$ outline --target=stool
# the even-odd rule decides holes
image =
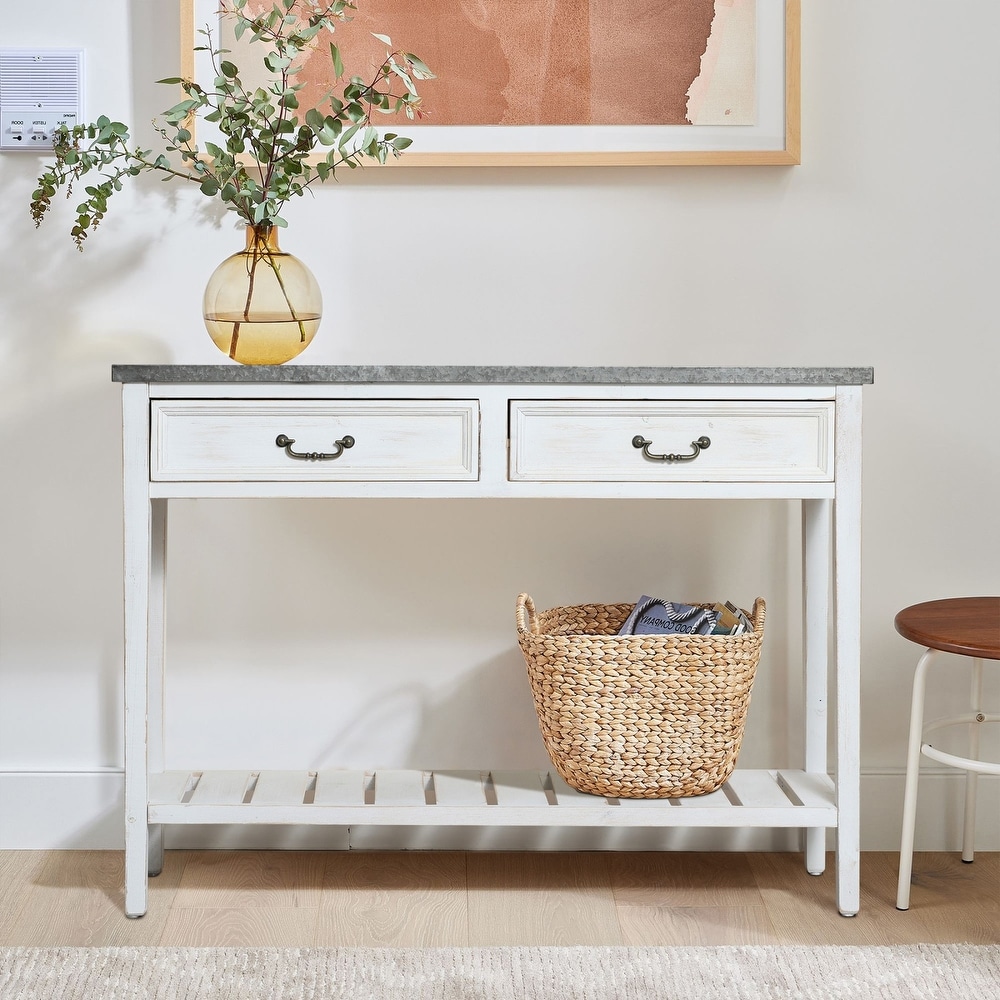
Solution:
[[[981,704],[983,659],[1000,660],[1000,597],[976,597],[938,600],[914,605],[899,612],[895,618],[895,628],[901,636],[926,648],[919,660],[914,675],[903,809],[902,831],[896,907],[900,910],[908,910],[920,759],[921,753],[937,762],[966,770],[962,861],[973,862],[976,800],[976,780],[979,773],[1000,774],[1000,762],[979,760],[980,723],[1000,721],[1000,715],[984,715]],[[972,658],[971,713],[924,721],[925,684],[929,667],[942,651]],[[941,751],[925,740],[930,732],[961,725],[969,725],[969,757],[963,757]]]

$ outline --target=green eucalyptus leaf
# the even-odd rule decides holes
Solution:
[[[401,80],[409,93],[416,95],[417,91],[409,74],[394,60],[390,59],[388,65],[391,72]]]
[[[419,79],[436,79],[435,75],[424,62],[412,53],[404,53],[404,57],[410,68],[412,75]]]
[[[356,123],[347,129],[340,137],[338,145],[339,149],[343,149],[357,133],[361,127],[361,123]]]
[[[336,44],[330,43],[331,60],[336,80],[342,77],[344,72],[344,66],[339,48]]]
[[[264,62],[265,66],[273,72],[279,72],[291,65],[291,59],[286,56],[282,57],[274,53],[270,53],[265,57]]]

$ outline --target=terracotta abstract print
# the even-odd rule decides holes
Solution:
[[[389,35],[396,46],[418,54],[438,76],[420,85],[427,124],[468,126],[753,124],[755,119],[755,56],[756,0],[364,0],[360,0],[353,21],[338,27],[335,37],[349,73],[369,78],[385,56],[385,47],[371,32]],[[307,85],[299,103],[308,107],[332,87],[328,46],[324,41],[307,60],[299,80]]]

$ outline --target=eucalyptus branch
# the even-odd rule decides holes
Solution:
[[[36,226],[41,224],[60,186],[70,195],[76,182],[93,171],[100,180],[86,187],[86,199],[78,206],[71,234],[78,248],[106,215],[108,199],[129,179],[147,170],[198,183],[203,195],[218,198],[248,225],[265,229],[286,224],[281,214],[286,201],[331,178],[343,165],[353,169],[370,159],[382,163],[401,154],[412,141],[391,131],[382,133],[372,125],[374,113],[404,115],[411,120],[422,116],[416,82],[434,77],[420,58],[395,47],[386,35],[374,36],[386,44],[387,56],[370,81],[354,76],[344,83],[340,94],[327,93],[320,105],[300,113],[297,95],[303,87],[294,81],[302,55],[316,44],[322,31],[330,33],[357,8],[351,0],[272,0],[270,10],[247,17],[248,0],[220,0],[220,14],[232,20],[235,35],[263,48],[263,65],[271,75],[271,82],[252,91],[244,85],[239,69],[204,29],[215,79],[211,89],[179,76],[159,82],[180,86],[184,99],[162,113],[154,128],[164,143],[164,153],[130,148],[127,126],[103,116],[94,123],[57,129],[54,163],[41,173],[29,207]],[[218,128],[221,142],[196,142],[192,129],[197,118]],[[343,80],[343,64],[337,45],[328,44],[335,81]],[[167,156],[180,157],[180,167]]]
[[[212,36],[210,28],[205,28],[204,32],[206,36],[213,69],[216,81],[225,78],[221,66],[219,58],[222,50],[212,47]],[[240,99],[247,104],[251,103],[252,98],[243,86],[242,82],[238,74],[234,74],[232,84],[238,91]],[[210,95],[216,99],[217,103],[212,106],[214,111],[223,114],[223,107],[226,95],[216,90]],[[253,134],[250,138],[251,143],[255,148],[255,156],[260,169],[259,156],[260,149],[257,136]],[[259,170],[262,185],[264,181],[262,170]]]
[[[152,151],[128,148],[129,134],[123,124],[101,117],[94,125],[65,128],[57,134],[54,149],[56,160],[38,179],[38,188],[33,192],[30,210],[37,229],[50,207],[58,187],[65,186],[67,199],[72,196],[75,183],[90,171],[97,171],[104,181],[86,187],[87,198],[76,207],[76,221],[70,233],[80,250],[90,230],[96,229],[106,214],[108,198],[122,189],[122,179],[149,170],[190,181],[199,181],[197,176],[174,168],[164,155],[152,158]],[[90,146],[82,149],[81,141],[86,138],[92,139]]]

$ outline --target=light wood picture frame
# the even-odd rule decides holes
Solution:
[[[794,165],[801,162],[800,133],[800,34],[801,0],[757,0],[757,119],[754,125],[584,126],[412,125],[404,120],[392,128],[414,139],[405,155],[389,162],[396,167],[426,167],[605,166]],[[179,0],[181,24],[181,74],[197,80],[198,66],[194,51],[198,30],[207,24],[216,29],[219,17],[217,0]],[[504,0],[481,0],[485,3],[500,3]]]

